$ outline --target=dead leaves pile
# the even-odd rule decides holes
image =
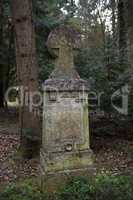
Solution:
[[[20,140],[19,141],[19,136],[15,135],[5,135],[0,134],[0,184],[11,182],[17,180],[22,179],[27,177],[36,176],[38,172],[37,173],[38,165],[38,161],[36,160],[27,160],[17,161],[14,159],[14,155],[15,155],[19,146]]]
[[[98,173],[108,173],[112,174],[131,173],[133,172],[133,141],[123,140],[125,139],[112,138],[108,138],[97,137],[95,140],[93,149],[95,156],[95,165]],[[10,135],[0,134],[0,184],[7,183],[18,180],[24,179],[28,177],[34,177],[38,176],[38,169],[39,161],[37,160],[21,160],[23,161],[18,160],[18,161],[14,159],[14,155],[15,155],[19,146],[20,141],[18,135]]]
[[[133,172],[133,141],[123,140],[125,139],[120,139],[113,137],[115,138],[96,138],[94,151],[96,159],[95,160],[97,171],[101,173],[114,174],[114,175],[121,174],[129,174]]]

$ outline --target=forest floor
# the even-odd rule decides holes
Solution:
[[[38,176],[39,159],[23,160],[19,160],[15,159],[15,155],[19,146],[20,142],[20,138],[18,134],[18,124],[16,119],[12,113],[0,113],[0,185],[15,181],[24,179],[30,177],[34,177]],[[133,173],[133,137],[128,136],[124,137],[125,136],[119,137],[119,133],[118,135],[111,135],[107,136],[103,135],[96,135],[93,137],[92,148],[94,152],[95,158],[95,163],[94,165],[96,169],[97,173],[118,174],[129,174]]]

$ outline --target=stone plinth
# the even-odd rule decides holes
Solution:
[[[88,91],[87,83],[82,79],[68,80],[64,80],[50,79],[45,82],[44,87],[44,101],[43,124],[43,137],[41,153],[41,165],[42,183],[48,188],[55,188],[62,180],[66,181],[70,176],[75,175],[80,175],[89,172],[91,170],[93,161],[92,156],[92,152],[90,148],[89,135],[88,112],[88,103],[87,99]]]

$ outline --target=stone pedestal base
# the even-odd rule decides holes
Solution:
[[[64,183],[72,176],[91,174],[93,163],[93,156],[92,152],[90,148],[89,131],[88,110],[88,90],[86,81],[81,79],[67,80],[54,79],[50,79],[45,82],[44,87],[44,98],[43,121],[43,134],[42,138],[41,161],[41,178],[42,188],[45,188],[49,191],[53,191],[57,189],[58,185],[62,185]]]
[[[41,178],[41,187],[49,192],[53,192],[57,190],[61,185],[66,183],[68,180],[74,176],[91,176],[93,175],[95,171],[93,167],[93,154],[91,150],[85,150],[87,151],[71,153],[59,154],[53,154],[50,159],[50,157],[48,158],[42,151],[41,154],[41,164],[40,168]]]

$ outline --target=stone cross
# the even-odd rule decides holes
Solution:
[[[79,78],[78,74],[74,68],[74,55],[75,51],[79,49],[80,43],[80,34],[72,28],[60,27],[51,32],[48,39],[47,44],[49,51],[55,58],[55,69],[51,75],[51,77],[56,78]]]
[[[40,156],[41,156],[40,160],[41,182],[42,188],[44,188],[50,192],[55,191],[57,187],[66,181],[72,176],[88,175],[92,170],[93,159],[92,152],[90,148],[89,135],[88,108],[88,103],[87,99],[88,95],[88,85],[86,81],[80,78],[78,74],[74,68],[74,51],[79,48],[80,42],[80,37],[78,33],[70,28],[61,27],[57,28],[50,33],[47,44],[50,52],[55,58],[55,69],[52,73],[50,78],[46,80],[43,86],[44,91],[43,114],[43,122],[42,145]]]

